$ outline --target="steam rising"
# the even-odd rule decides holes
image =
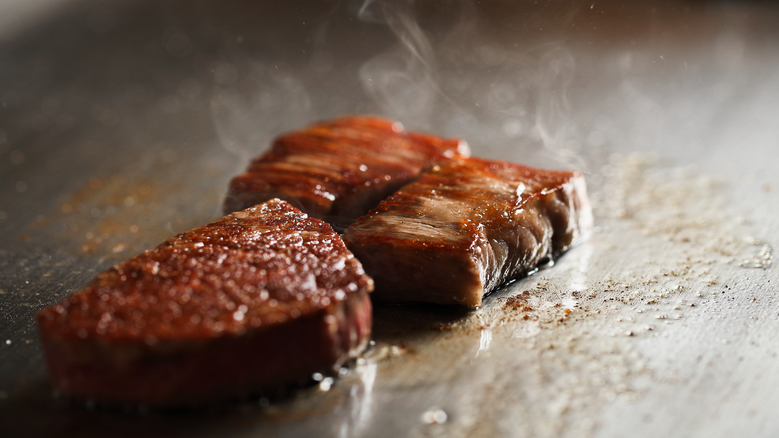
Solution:
[[[437,86],[435,60],[432,47],[427,37],[418,24],[411,8],[412,2],[406,1],[367,0],[360,9],[358,15],[360,19],[373,22],[385,23],[399,40],[399,45],[385,54],[375,57],[364,64],[360,70],[360,79],[365,91],[381,108],[384,114],[395,119],[409,118],[413,119],[427,118],[435,102]]]
[[[542,56],[539,65],[537,86],[539,87],[535,121],[535,127],[537,134],[546,145],[554,149],[559,149],[564,144],[570,116],[570,106],[567,96],[567,90],[574,76],[575,63],[572,55],[568,51],[561,48],[556,49]]]
[[[489,43],[483,32],[489,27],[480,22],[475,9],[469,1],[460,2],[457,20],[438,36],[438,44],[434,43],[431,34],[422,29],[414,14],[413,1],[366,0],[357,14],[362,20],[386,24],[397,39],[397,45],[367,61],[360,70],[360,80],[365,92],[376,104],[382,115],[399,120],[410,126],[444,135],[466,137],[478,156],[479,143],[487,143],[504,158],[519,160],[542,151],[555,162],[581,168],[585,164],[578,158],[581,144],[577,142],[570,117],[571,107],[567,94],[575,72],[574,56],[560,45],[548,44],[519,53],[514,49]]]
[[[302,81],[298,79],[290,67],[283,63],[267,64],[254,61],[239,66],[228,61],[215,65],[214,72],[216,85],[211,104],[215,124],[224,148],[240,157],[243,165],[254,155],[267,146],[275,135],[282,131],[310,123],[308,117],[311,104],[309,95]],[[242,80],[238,81],[238,75],[243,75]]]
[[[345,113],[370,113],[398,120],[408,128],[467,140],[476,155],[526,163],[543,167],[565,167],[587,170],[582,158],[582,144],[587,142],[587,132],[582,140],[570,115],[572,110],[568,93],[576,68],[574,55],[559,43],[508,45],[500,38],[491,38],[489,23],[481,22],[477,8],[467,0],[451,4],[457,9],[443,17],[424,16],[420,23],[413,0],[367,0],[354,3],[351,11],[360,21],[350,32],[351,37],[364,31],[367,39],[375,42],[376,51],[358,58],[351,54],[351,39],[333,43],[328,30],[344,25],[329,23],[339,17],[329,13],[312,26],[303,61],[258,58],[260,53],[243,54],[236,43],[225,43],[224,55],[210,67],[214,82],[211,106],[214,121],[222,146],[240,159],[239,167],[268,147],[273,138],[283,132]],[[379,26],[385,26],[392,32],[389,40]],[[604,139],[592,138],[590,144],[599,144]]]

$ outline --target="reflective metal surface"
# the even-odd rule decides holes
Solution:
[[[406,3],[405,2],[198,2],[92,1],[44,2],[36,12],[21,7],[0,22],[0,436],[471,436],[776,436],[779,427],[773,408],[779,403],[777,273],[771,257],[779,242],[779,124],[779,9],[770,3],[684,2],[566,2]],[[468,139],[475,155],[540,166],[578,169],[587,175],[598,225],[590,239],[535,275],[517,281],[488,297],[483,308],[472,312],[431,307],[377,307],[372,349],[333,383],[302,389],[281,400],[260,399],[224,404],[193,412],[104,411],[58,399],[46,378],[33,314],[84,286],[98,272],[178,233],[218,218],[227,181],[280,132],[344,113],[371,113],[399,119],[408,128]]]

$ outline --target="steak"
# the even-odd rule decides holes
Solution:
[[[164,243],[102,273],[78,293],[36,314],[48,369],[55,385],[67,396],[92,399],[108,404],[139,404],[162,407],[200,404],[222,399],[275,392],[311,378],[313,372],[327,373],[360,353],[368,343],[371,327],[371,305],[369,295],[374,283],[328,224],[309,217],[281,200],[274,200],[237,212],[205,226],[175,236]]]
[[[345,242],[376,282],[373,299],[390,302],[425,302],[479,306],[483,296],[503,284],[536,268],[539,263],[561,253],[587,236],[592,226],[592,216],[583,177],[575,172],[540,170],[501,161],[490,161],[474,158],[463,158],[439,162],[426,168],[415,181],[405,186],[346,229],[343,237]]]
[[[273,198],[281,198],[313,217],[328,221],[336,230],[341,231],[358,217],[365,214],[382,200],[415,177],[427,163],[438,159],[469,155],[469,150],[466,142],[455,139],[444,139],[430,135],[404,131],[400,123],[374,117],[349,116],[312,125],[302,130],[285,134],[275,140],[270,150],[254,159],[246,171],[232,179],[224,205],[225,213],[240,210]]]

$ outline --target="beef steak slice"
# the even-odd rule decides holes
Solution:
[[[232,179],[224,205],[225,213],[243,209],[272,198],[284,199],[311,216],[328,221],[336,230],[341,231],[358,217],[365,214],[397,189],[417,176],[423,167],[431,161],[469,154],[468,146],[464,141],[405,131],[400,123],[376,117],[362,116],[344,116],[331,121],[314,124],[303,129],[282,135],[275,140],[270,150],[254,159],[246,171]]]
[[[374,283],[327,223],[310,218],[281,200],[274,200],[237,212],[205,226],[181,234],[101,274],[79,292],[36,315],[48,368],[54,384],[67,396],[92,399],[109,404],[143,404],[153,406],[195,405],[221,399],[275,392],[287,386],[309,379],[312,373],[329,371],[362,352],[370,338],[371,306],[369,295]]]
[[[479,306],[483,296],[508,281],[535,269],[540,262],[561,253],[588,235],[592,226],[592,216],[583,177],[575,172],[541,170],[510,163],[472,158],[458,158],[431,165],[413,182],[405,186],[346,229],[343,239],[377,283],[373,299],[391,302],[425,302]]]

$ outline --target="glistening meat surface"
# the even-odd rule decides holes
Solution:
[[[272,198],[284,199],[311,216],[328,221],[337,230],[342,230],[358,217],[365,214],[382,200],[415,177],[425,165],[434,160],[469,154],[468,146],[464,141],[405,131],[400,123],[375,117],[359,116],[347,116],[309,126],[301,130],[285,134],[275,140],[270,150],[253,160],[246,172],[235,177],[230,183],[224,207],[226,213],[243,209]]]
[[[281,200],[272,200],[175,237],[156,247],[102,273],[81,291],[36,315],[47,363],[54,384],[67,395],[113,403],[138,403],[159,406],[187,405],[274,391],[308,379],[315,372],[327,372],[360,353],[368,343],[371,325],[371,306],[369,296],[374,284],[328,224],[308,217]]]
[[[534,269],[540,262],[564,251],[588,235],[592,226],[592,216],[583,177],[575,172],[540,170],[501,161],[488,161],[472,157],[442,161],[425,169],[415,181],[403,187],[367,215],[360,218],[345,231],[344,240],[376,282],[375,299],[391,302],[425,302],[479,306],[483,296],[507,281]]]

